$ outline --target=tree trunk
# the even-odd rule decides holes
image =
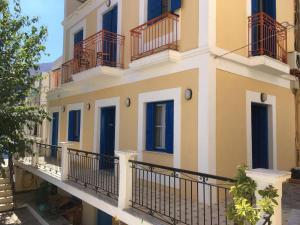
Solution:
[[[10,152],[8,155],[8,160],[9,176],[11,177],[9,177],[11,185],[12,191],[13,196],[15,194],[15,190],[14,175],[13,160],[12,154]]]

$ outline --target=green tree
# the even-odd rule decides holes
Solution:
[[[30,141],[25,132],[25,126],[32,130],[35,123],[42,123],[43,119],[49,118],[46,112],[38,106],[32,106],[28,100],[31,93],[35,91],[35,82],[41,78],[41,74],[32,74],[32,70],[38,70],[38,63],[45,51],[44,43],[47,35],[47,30],[45,26],[37,27],[38,17],[30,17],[22,15],[19,0],[0,0],[0,164],[4,163],[3,153],[7,154],[9,159],[9,167],[12,175],[13,162],[12,157],[14,153],[19,153],[19,155],[24,155],[25,151],[30,151],[26,144]]]

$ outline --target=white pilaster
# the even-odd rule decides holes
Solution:
[[[61,164],[61,177],[62,181],[64,181],[68,180],[69,168],[69,162],[68,151],[68,147],[69,143],[67,142],[60,142],[59,145],[60,146],[62,147]]]
[[[257,190],[261,190],[266,188],[267,186],[271,185],[278,190],[278,193],[279,197],[277,198],[278,206],[275,207],[275,212],[273,216],[271,217],[272,225],[281,225],[282,223],[282,205],[281,201],[282,197],[282,184],[286,181],[291,177],[291,173],[289,172],[272,170],[264,169],[252,169],[254,170],[250,170],[246,171],[247,176],[254,180],[257,184]],[[260,197],[257,191],[256,196],[258,200]],[[262,224],[260,221],[258,224]]]
[[[119,163],[120,173],[119,178],[119,191],[118,208],[121,209],[126,209],[130,207],[130,199],[132,195],[132,174],[130,165],[129,160],[133,160],[137,156],[137,152],[135,151],[116,151],[116,155],[120,156],[119,157]]]

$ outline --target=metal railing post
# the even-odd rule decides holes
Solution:
[[[61,158],[61,180],[64,181],[68,180],[69,170],[69,162],[68,151],[68,147],[69,143],[67,142],[60,142],[59,145],[60,145],[62,149]]]
[[[129,160],[133,160],[136,157],[137,153],[136,151],[116,151],[116,155],[119,156],[120,175],[119,176],[120,181],[119,182],[119,190],[118,207],[121,209],[126,209],[130,207],[130,201],[132,194],[132,180],[133,178]]]

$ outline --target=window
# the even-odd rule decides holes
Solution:
[[[81,115],[81,111],[79,110],[71,110],[73,111],[69,111],[69,116],[68,133],[68,140],[70,141],[74,141],[79,142],[80,140],[80,129]]]
[[[180,8],[181,6],[181,0],[148,0],[148,21],[161,15],[167,12],[173,12]]]
[[[74,34],[74,58],[78,59],[79,58],[80,58],[82,48],[82,44],[80,44],[83,40],[83,29],[81,29],[81,30]]]
[[[146,150],[151,151],[157,151],[164,152],[172,154],[173,152],[173,130],[174,118],[173,120],[174,114],[174,101],[165,101],[163,102],[147,103],[147,111],[146,116],[147,120],[146,129]]]
[[[74,45],[78,44],[78,43],[82,42],[83,38],[83,29],[81,29],[81,30],[75,33],[74,36]]]

